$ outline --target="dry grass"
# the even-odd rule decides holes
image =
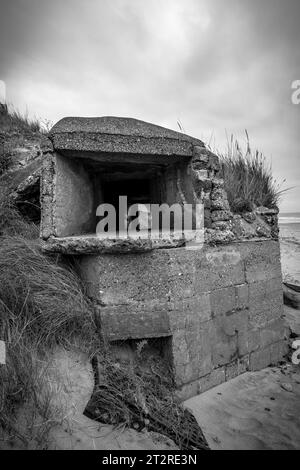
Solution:
[[[233,212],[238,213],[247,211],[251,211],[256,207],[263,206],[269,208],[277,208],[281,195],[288,189],[281,189],[282,184],[280,184],[273,178],[271,166],[259,151],[252,151],[247,132],[246,133],[246,150],[244,151],[237,140],[234,140],[233,135],[228,145],[228,149],[226,154],[219,155],[223,167],[225,186],[227,193],[230,206]]]
[[[145,430],[158,433],[171,439],[182,450],[194,449],[201,450],[208,450],[208,445],[198,424],[189,411],[184,409],[176,397],[174,377],[170,362],[162,357],[155,351],[147,348],[148,340],[142,340],[136,344],[136,352],[134,357],[129,360],[120,360],[115,357],[113,350],[103,343],[101,352],[94,361],[97,383],[94,393],[85,411],[87,416],[100,422],[117,426],[124,425],[140,431]]]
[[[27,239],[37,239],[39,236],[39,228],[36,224],[28,222],[24,219],[16,207],[11,197],[8,189],[4,187],[0,187],[0,237],[5,235],[10,236],[15,236],[19,235],[24,237]]]
[[[26,134],[29,133],[38,133],[41,131],[41,127],[40,123],[38,119],[29,119],[28,113],[24,114],[14,108],[10,108],[6,105],[0,105],[0,128],[2,132],[21,132]]]
[[[81,283],[75,271],[64,260],[47,257],[41,253],[39,245],[39,226],[24,219],[14,203],[9,190],[2,182],[0,192],[0,339],[5,341],[7,352],[7,362],[5,366],[0,366],[0,448],[8,448],[10,443],[19,448],[47,448],[47,436],[51,427],[61,419],[62,410],[57,409],[53,395],[54,391],[48,385],[48,369],[52,359],[52,351],[56,344],[71,347],[78,345],[86,350],[95,349],[95,328],[92,308],[84,293]],[[3,105],[0,109],[0,172],[8,170],[10,162],[3,143],[7,137],[30,138],[40,131],[39,123],[31,120],[15,111],[10,112]]]
[[[0,150],[0,176],[7,171],[10,167],[12,163],[12,158],[10,152],[5,151],[3,150],[1,145]]]
[[[9,110],[8,106],[0,103],[0,176],[8,170],[13,162],[13,154],[9,142],[13,141],[17,141],[20,147],[22,140],[31,139],[37,140],[41,137],[41,133],[46,133],[46,127],[36,119],[30,119],[27,114],[23,114],[13,108]]]
[[[50,347],[53,343],[57,344],[68,339],[79,330],[82,338],[86,332],[89,336],[93,323],[91,315],[91,306],[84,294],[82,285],[76,273],[60,260],[60,264],[56,260],[44,255],[40,249],[38,241],[29,240],[19,237],[2,237],[0,251],[0,282],[1,286],[0,301],[1,323],[2,333],[8,342],[12,336],[11,329],[18,329],[22,338],[23,334],[38,346]]]
[[[0,337],[7,343],[7,365],[0,368],[0,422],[2,429],[12,437],[18,439],[27,448],[34,442],[35,446],[43,447],[47,445],[46,435],[50,427],[59,420],[59,412],[51,407],[51,391],[43,386],[52,348],[58,345],[70,346],[78,335],[82,346],[90,347],[95,340],[95,328],[92,308],[84,294],[81,283],[75,272],[69,266],[41,254],[38,241],[25,239],[21,237],[6,237],[0,239]],[[26,408],[26,419],[29,425],[20,426],[19,411]],[[31,425],[37,422],[37,416],[40,422],[38,427]],[[35,421],[27,415],[35,415]]]

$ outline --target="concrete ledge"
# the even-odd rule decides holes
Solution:
[[[59,237],[51,237],[41,243],[42,249],[44,252],[55,253],[59,253],[71,255],[82,254],[94,254],[135,253],[143,253],[151,251],[155,249],[161,249],[181,247],[186,242],[182,239],[178,240],[166,239],[161,239],[153,241],[150,239],[140,239],[120,238],[116,239],[108,238],[103,238],[93,235],[80,235],[82,236]]]
[[[62,152],[65,150],[74,152],[96,152],[100,154],[119,154],[119,159],[121,154],[155,155],[165,156],[183,156],[192,157],[194,145],[204,147],[203,141],[184,134],[149,123],[135,119],[128,118],[104,116],[95,118],[68,117],[61,120],[50,130],[50,138],[56,151]]]

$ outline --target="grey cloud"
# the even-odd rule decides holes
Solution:
[[[254,140],[272,160],[275,176],[294,180],[300,187],[299,162],[299,140],[300,108],[290,104],[291,82],[300,77],[300,62],[299,33],[300,0],[184,0],[73,0],[1,0],[0,35],[0,78],[6,80],[10,99],[18,107],[28,106],[32,114],[56,120],[65,115],[127,115],[175,128],[177,119],[181,120],[187,132],[203,138],[214,133],[217,146],[223,146],[225,139],[225,129],[240,136],[247,127]],[[295,209],[294,196],[288,196],[283,206]]]

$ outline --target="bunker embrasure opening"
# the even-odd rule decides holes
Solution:
[[[82,236],[91,236],[96,234],[99,221],[105,217],[104,212],[101,216],[96,212],[100,205],[109,204],[113,206],[116,212],[116,230],[118,234],[120,229],[120,196],[126,197],[126,212],[133,206],[138,207],[135,214],[129,214],[126,221],[127,228],[134,217],[139,217],[138,230],[151,228],[151,221],[146,221],[147,214],[143,213],[143,205],[149,209],[152,204],[167,204],[171,206],[177,203],[182,204],[182,193],[187,194],[189,190],[189,183],[187,177],[187,162],[166,163],[157,157],[157,163],[117,162],[104,162],[95,158],[71,158],[61,155],[56,156],[56,166],[55,203],[53,208],[55,236],[59,237]],[[170,212],[170,225],[174,227],[174,214]],[[160,213],[159,228],[162,224],[162,217]],[[105,230],[110,231],[107,225]]]

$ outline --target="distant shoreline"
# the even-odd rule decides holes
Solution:
[[[279,215],[279,224],[281,225],[300,224],[300,212],[280,212]]]

